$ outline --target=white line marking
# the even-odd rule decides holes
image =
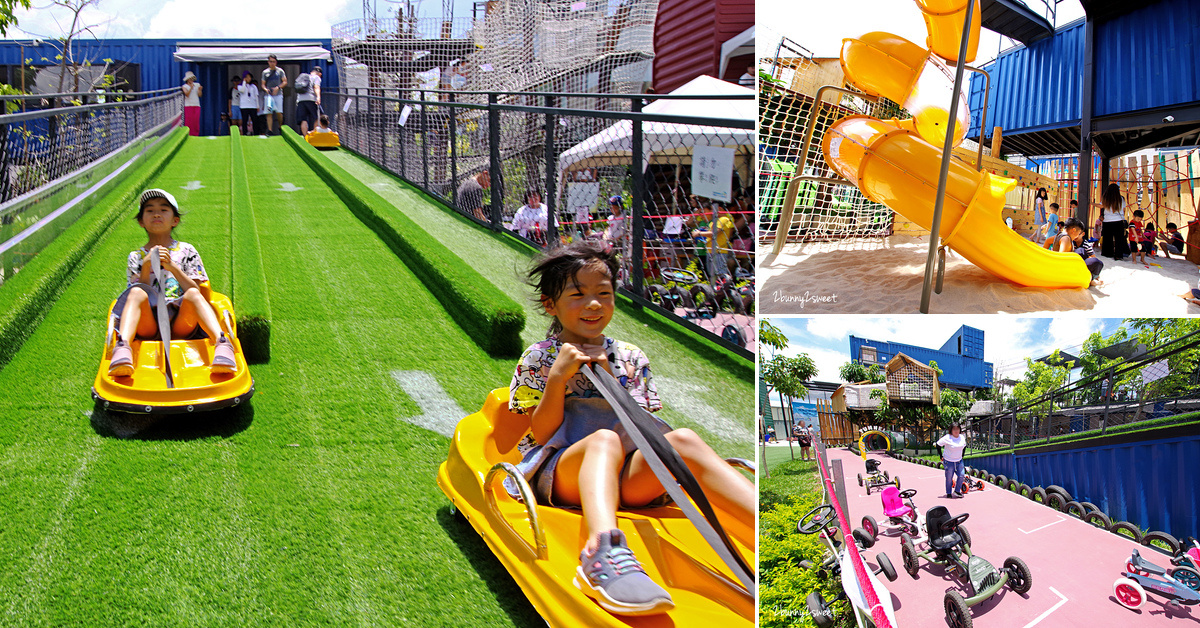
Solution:
[[[1060,601],[1026,625],[1022,628],[1030,628],[1034,626],[1044,619],[1053,612],[1068,601],[1068,599],[1055,589],[1050,587],[1051,591],[1060,597]]]
[[[180,186],[182,189],[191,191],[205,188],[207,186],[203,186],[201,181],[197,180],[192,180],[194,181],[189,181],[186,185]]]
[[[1030,534],[1037,531],[1056,524],[1066,520],[1066,518],[1060,516],[1058,520],[1044,525],[1029,531],[1026,531],[1018,527],[1017,529],[1022,532],[1026,534]]]
[[[405,421],[448,437],[453,435],[455,428],[460,420],[467,415],[440,385],[433,376],[423,371],[398,371],[391,372],[392,377],[396,380],[407,395],[420,407],[422,414],[410,417],[403,417]]]
[[[295,186],[295,185],[289,182],[282,182],[278,191],[289,192],[293,192],[302,190],[305,188]]]

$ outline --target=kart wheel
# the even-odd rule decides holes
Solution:
[[[1196,591],[1200,591],[1200,574],[1188,567],[1180,567],[1170,571],[1169,575],[1173,578],[1189,588]]]
[[[1100,509],[1094,504],[1090,502],[1084,501],[1080,502],[1081,506],[1085,509],[1085,516],[1088,512],[1095,511],[1100,511]]]
[[[960,593],[954,589],[945,593],[944,604],[948,625],[952,628],[971,628],[973,624],[966,601]]]
[[[746,344],[745,338],[740,328],[736,325],[729,324],[724,326],[721,334],[722,338],[734,345],[744,348]]]
[[[918,559],[912,539],[907,533],[902,534],[902,561],[906,572],[915,579],[918,575],[919,567]]]
[[[901,487],[900,481],[898,476],[896,476],[892,478],[894,486],[898,489],[902,488]]]
[[[861,488],[864,485],[863,480],[862,474],[861,473],[857,475],[858,483],[858,484]]]
[[[1060,512],[1064,512],[1066,503],[1062,495],[1058,493],[1048,493],[1046,504],[1050,507]]]
[[[885,469],[883,472],[883,478],[885,483],[889,481],[890,481],[890,477],[887,471]]]
[[[833,618],[819,591],[812,591],[806,598],[806,606],[815,624],[819,628],[831,628],[834,624]]]
[[[1082,520],[1090,511],[1077,501],[1068,501],[1064,506],[1064,511],[1069,515]]]
[[[1024,483],[1020,483],[1016,488],[1016,492],[1023,497],[1028,497],[1032,491],[1032,487]]]
[[[967,528],[960,524],[957,528],[958,533],[962,537],[963,541],[968,548],[972,545],[972,541],[971,536]]]
[[[1135,580],[1128,578],[1119,578],[1114,583],[1113,588],[1114,596],[1121,605],[1132,610],[1138,609],[1144,604],[1146,597],[1145,592],[1141,585]]]
[[[1030,570],[1023,560],[1015,556],[1007,558],[1004,562],[1004,567],[1009,573],[1008,587],[1018,594],[1026,593],[1031,589],[1032,581]]]
[[[877,539],[879,528],[874,518],[868,515],[863,517],[862,522],[862,529],[868,533],[873,539]]]
[[[871,548],[875,543],[875,538],[862,528],[856,528],[852,531],[852,535],[858,544],[864,549]]]
[[[690,292],[680,286],[673,286],[668,292],[677,307],[687,308],[688,309],[695,308],[695,300]]]
[[[1125,521],[1119,521],[1114,523],[1109,527],[1109,531],[1119,535],[1128,537],[1136,543],[1141,544],[1142,538],[1142,534],[1140,528],[1132,523]]]
[[[876,555],[876,560],[879,565],[882,572],[889,582],[893,582],[899,577],[892,563],[885,553],[881,552]],[[1200,575],[1196,577],[1200,580]],[[1190,572],[1194,574],[1196,572]]]
[[[1110,529],[1112,525],[1111,519],[1104,513],[1097,510],[1088,513],[1084,519],[1087,523],[1106,530]]]
[[[1062,487],[1058,485],[1050,485],[1045,488],[1047,494],[1054,493],[1058,493],[1063,496],[1064,503],[1071,500],[1072,498],[1069,492]]]
[[[1047,492],[1042,487],[1035,487],[1030,492],[1028,496],[1031,500],[1042,504],[1046,503],[1047,497]]]
[[[1150,547],[1171,556],[1178,554],[1180,546],[1179,541],[1169,534],[1164,532],[1154,531],[1146,533],[1143,537],[1141,543],[1143,546]]]
[[[1001,487],[1005,487],[1009,479],[1003,474],[999,474],[995,476],[994,483]]]

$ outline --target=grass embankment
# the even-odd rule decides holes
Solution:
[[[1088,442],[1117,435],[1125,436],[1135,434],[1142,434],[1149,439],[1153,433],[1166,427],[1178,427],[1200,425],[1200,412],[1190,412],[1173,416],[1160,418],[1119,426],[1111,427],[1106,430],[1094,429],[1051,437],[1048,441],[1044,439],[1025,442],[1016,446],[990,450],[986,452],[967,454],[963,459],[971,459],[1004,454],[1019,454],[1048,445],[1074,444],[1081,447],[1086,446]]]
[[[648,354],[665,407],[660,416],[674,427],[691,427],[710,440],[721,454],[753,458],[754,363],[734,355],[648,311],[637,312],[633,307],[620,304],[605,334],[638,345]],[[528,246],[479,226],[348,150],[321,153],[387,200],[397,212],[406,216],[472,266],[488,280],[523,306],[528,322],[520,339],[526,346],[545,338],[549,320],[533,298],[533,291],[523,280],[536,252]],[[494,388],[508,384],[508,376],[493,383]]]
[[[803,560],[815,564],[820,563],[827,548],[817,535],[805,535],[797,532],[796,526],[811,509],[821,504],[821,485],[815,461],[790,460],[771,467],[771,477],[759,479],[759,625],[764,628],[810,627],[815,625],[807,610],[805,599],[811,591],[820,591],[827,603],[834,601],[841,587],[840,581],[817,569],[805,569],[799,564]],[[831,604],[837,626],[854,626],[853,618],[848,615],[846,602],[841,601]],[[772,452],[772,458],[780,457]]]
[[[0,369],[7,364],[37,327],[95,250],[108,236],[149,180],[159,173],[183,143],[187,131],[177,129],[144,155],[123,175],[124,179],[106,197],[61,234],[0,288]]]
[[[231,131],[230,188],[232,265],[233,269],[231,298],[235,304],[239,339],[246,358],[252,364],[268,362],[270,356],[270,338],[271,312],[268,287],[262,264],[262,249],[257,230],[253,204],[249,191],[249,181],[239,132],[235,127]]]

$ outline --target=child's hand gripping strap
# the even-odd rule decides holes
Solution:
[[[162,344],[162,349],[167,388],[174,388],[172,372],[170,365],[170,331],[169,318],[165,296],[165,283],[159,255],[152,251],[151,256],[152,269],[157,285],[157,304],[156,308],[158,325]]]
[[[597,389],[609,403],[625,429],[666,491],[727,566],[731,569],[748,593],[754,596],[755,578],[753,570],[747,565],[728,537],[694,476],[672,446],[651,422],[648,414],[637,404],[623,387],[604,369],[589,363],[579,370]]]

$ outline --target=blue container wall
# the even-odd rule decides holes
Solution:
[[[1189,103],[1200,99],[1200,64],[1197,56],[1200,52],[1200,0],[1163,0],[1122,16],[1118,19],[1097,24],[1096,33],[1095,115],[1100,116],[1145,109]]]
[[[100,64],[106,59],[139,65],[142,92],[181,86],[183,75],[189,70],[195,73],[204,90],[201,102],[201,135],[208,135],[229,132],[220,128],[220,114],[227,109],[228,81],[224,63],[207,63],[201,64],[175,61],[173,55],[177,48],[179,40],[169,39],[114,39],[101,42],[80,42],[75,47],[76,59],[88,59]],[[299,61],[302,71],[309,71],[316,63],[323,67],[322,90],[334,91],[339,87],[336,65],[331,61]],[[39,46],[24,46],[24,56],[36,66],[57,64],[57,50],[46,44]],[[327,50],[331,49],[332,43],[330,39],[318,40],[300,38],[296,40],[237,40],[236,45],[260,47],[305,41],[315,42]],[[13,41],[0,41],[0,64],[17,65],[21,63],[21,48]],[[206,40],[187,39],[188,45],[205,45]],[[207,40],[209,44],[225,43],[227,40]],[[267,62],[263,58],[263,69]]]
[[[1060,29],[1054,36],[1004,54],[983,68],[991,74],[991,88],[986,135],[990,137],[994,126],[1001,126],[1006,134],[1024,131],[1077,125],[1082,115],[1082,65],[1084,45],[1084,26],[1083,21]],[[967,136],[978,138],[985,80],[982,75],[972,73],[969,96],[972,113],[971,129]]]
[[[944,385],[950,384],[958,386],[991,387],[991,364],[975,358],[965,357],[957,354],[899,343],[876,341],[850,336],[850,350],[852,359],[860,359],[862,345],[876,348],[878,361],[882,364],[901,352],[924,364],[935,361],[943,373],[939,380]]]
[[[1058,485],[1064,487],[1076,501],[1091,501],[1115,521],[1129,521],[1145,529],[1164,531],[1178,538],[1200,535],[1200,497],[1194,487],[1194,461],[1200,458],[1200,437],[1183,437],[1171,439],[1025,455],[1006,454],[970,459],[968,465],[1013,478],[1032,486]]]
[[[964,325],[950,337],[940,350],[944,352],[960,354],[967,357],[983,359],[984,355],[984,331]]]

